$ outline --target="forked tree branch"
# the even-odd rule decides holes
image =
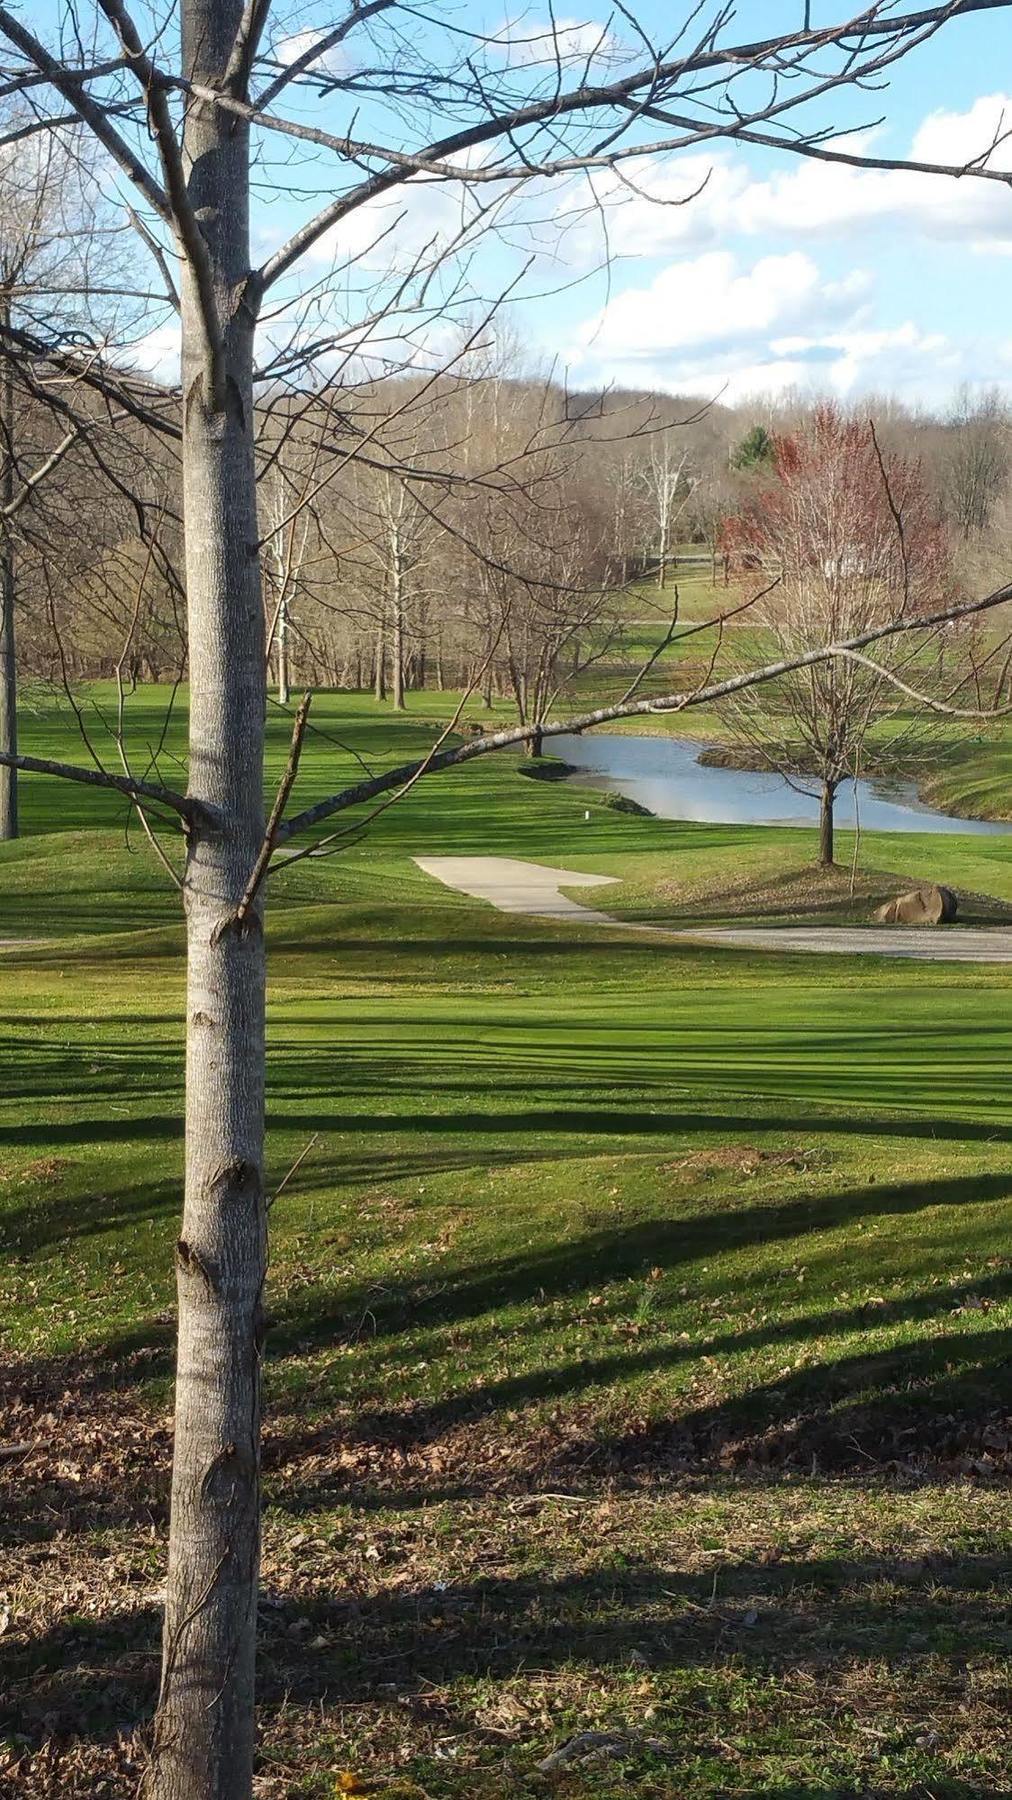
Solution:
[[[712,138],[746,138],[748,128],[829,88],[856,84],[919,40],[959,16],[1008,8],[1012,0],[954,0],[906,14],[895,14],[879,0],[874,4],[831,26],[801,29],[742,44],[714,48],[711,35],[691,54],[666,61],[659,59],[609,83],[581,82],[567,92],[556,90],[517,107],[488,105],[488,117],[432,142],[410,155],[389,151],[389,164],[328,204],[294,233],[256,273],[255,288],[260,294],[283,276],[323,235],[363,205],[401,184],[411,172],[449,165],[463,153],[505,138],[521,159],[521,168],[500,170],[502,180],[574,171],[686,146],[685,139],[669,145],[648,142],[619,150],[610,148],[545,163],[525,156],[516,139],[526,129],[552,125],[574,114],[585,115],[627,107],[631,115],[622,130],[660,105],[673,84],[693,75],[726,69],[728,78],[749,70],[798,76],[798,61],[782,67],[784,57],[798,58],[819,48],[854,46],[844,68],[762,108],[713,122],[691,121],[689,143]],[[893,49],[860,61],[858,45],[893,40]],[[774,136],[770,140],[780,149],[795,150],[805,140]],[[264,119],[267,128],[288,129],[283,121]],[[294,127],[295,135],[314,136],[313,128]],[[462,165],[456,172],[465,182],[469,173]],[[270,90],[260,99],[259,110],[266,106]],[[612,131],[604,141],[610,146],[618,132]],[[495,179],[486,171],[478,172],[481,179]],[[371,154],[385,155],[378,147]]]
[[[161,161],[171,222],[190,267],[199,304],[209,354],[212,386],[216,389],[221,385],[222,332],[215,305],[209,250],[189,198],[183,158],[167,99],[168,83],[145,50],[140,34],[123,0],[98,0],[98,4],[118,36],[132,71],[144,95],[150,130]]]
[[[274,846],[278,839],[280,822],[289,796],[297,776],[308,715],[314,694],[310,690],[305,693],[295,717],[287,766],[277,791],[259,854],[233,918],[227,922],[241,931],[255,901],[258,891],[267,872]]]
[[[8,8],[0,5],[0,29],[10,42],[30,61],[41,77],[57,91],[115,160],[157,214],[168,222],[171,210],[168,196],[127,142],[110,122],[108,106],[90,96],[86,83],[87,72],[70,69],[48,51],[41,41],[32,34]]]
[[[304,73],[309,72],[337,47],[357,26],[370,17],[397,4],[399,0],[366,0],[365,5],[358,0],[353,0],[352,10],[340,24],[323,33],[276,76],[257,98],[258,108],[266,108],[284,88]]]
[[[35,488],[39,486],[60,462],[83,433],[84,426],[75,424],[49,455],[24,481],[21,487],[11,500],[0,508],[0,520],[7,521],[17,513],[30,497]]]
[[[43,400],[67,420],[87,427],[89,421],[55,391],[49,392],[44,384],[46,376],[60,377],[68,387],[79,385],[120,406],[137,421],[164,436],[179,440],[182,434],[178,421],[154,410],[154,401],[177,405],[178,395],[138,376],[117,372],[96,354],[58,348],[20,327],[8,324],[0,327],[0,350],[6,357],[17,358],[20,378],[39,399]]]

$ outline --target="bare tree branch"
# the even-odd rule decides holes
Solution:
[[[257,109],[266,109],[283,89],[319,63],[345,40],[351,31],[368,18],[397,4],[399,0],[368,0],[362,5],[356,0],[352,10],[340,24],[321,35],[295,58],[260,94],[257,101]]]
[[[905,682],[893,671],[854,649],[841,649],[836,653],[842,658],[860,664],[929,711],[949,717],[979,721],[1000,719],[1012,714],[1012,704],[987,708],[961,708],[928,695]]]
[[[254,902],[260,886],[267,871],[286,803],[297,776],[306,724],[313,697],[312,691],[307,691],[296,713],[287,765],[271,811],[260,852],[234,916],[228,923],[241,930]]]
[[[714,48],[709,34],[704,47],[675,61],[656,61],[610,83],[580,85],[566,92],[556,92],[511,109],[488,104],[488,117],[434,141],[412,155],[364,149],[361,154],[385,155],[389,166],[333,200],[304,225],[259,269],[256,287],[264,292],[329,230],[358,208],[399,184],[410,170],[437,169],[446,174],[454,157],[504,137],[516,151],[516,134],[528,127],[547,125],[575,113],[586,115],[623,105],[645,91],[656,96],[691,74],[722,70],[731,73],[778,63],[788,53],[882,38],[902,40],[932,31],[951,19],[975,12],[1005,9],[1012,0],[952,0],[947,4],[897,16],[880,1],[829,27],[806,28],[743,44]],[[695,142],[712,137],[744,137],[749,125],[786,106],[795,107],[826,86],[853,84],[868,72],[849,63],[840,73],[807,87],[798,84],[788,98],[750,114],[710,122],[686,121]],[[655,154],[667,148],[685,148],[687,139],[670,145],[646,142],[625,150],[612,150],[542,162],[524,158],[519,169],[501,168],[497,175],[505,181],[609,164],[627,155]],[[778,148],[797,149],[796,140],[772,138]],[[461,164],[455,174],[463,181],[475,175]],[[349,144],[341,153],[353,158],[361,152]],[[312,128],[296,128],[297,135],[312,136]],[[491,174],[478,172],[478,179],[495,179]]]
[[[100,768],[89,768],[53,760],[0,752],[0,763],[23,772],[55,777],[81,784],[114,790],[133,800],[142,799],[167,807],[188,822],[203,810],[197,802],[162,785],[139,780],[131,776],[120,776]]]
[[[8,520],[16,514],[30,497],[32,493],[58,465],[69,450],[79,439],[83,432],[83,426],[74,426],[54,449],[24,481],[22,486],[12,500],[0,508],[0,518]]]
[[[132,150],[127,141],[110,123],[108,106],[92,98],[87,89],[86,72],[69,69],[49,52],[38,38],[28,31],[8,8],[0,5],[0,29],[7,38],[34,66],[39,73],[67,102],[124,171],[156,213],[167,221],[171,213],[168,195]]]

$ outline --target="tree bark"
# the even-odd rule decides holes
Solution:
[[[0,750],[13,756],[18,753],[16,648],[14,611],[16,586],[13,538],[9,522],[0,523]],[[2,410],[2,437],[0,443],[3,465],[0,481],[0,504],[9,505],[14,498],[14,471],[13,448],[14,418],[13,374],[9,361],[5,360],[0,380],[0,406]],[[0,765],[0,840],[9,841],[18,838],[18,779],[16,768]],[[10,321],[10,303],[5,297],[0,305],[0,322],[6,330]]]
[[[239,929],[234,919],[263,840],[263,744],[266,691],[254,457],[253,314],[243,295],[248,268],[248,131],[242,122],[191,98],[184,132],[184,159],[190,203],[201,219],[223,345],[214,376],[192,270],[183,268],[183,470],[190,682],[190,793],[204,808],[189,833],[185,891],[188,950],[185,1198],[176,1256],[179,1321],[170,1540],[161,1688],[147,1791],[157,1800],[248,1800],[252,1790],[254,1669],[259,1546],[261,1300],[266,1268],[266,1214],[263,1173],[265,952],[259,902]],[[185,0],[182,27],[183,75],[208,86],[219,86],[242,12],[242,0]]]
[[[666,589],[668,558],[668,534],[666,522],[661,525],[659,555],[656,582],[658,589],[662,590]]]
[[[831,867],[834,862],[834,814],[836,782],[824,781],[822,789],[820,803],[819,838],[819,864],[823,867]]]
[[[392,650],[391,660],[392,666],[392,703],[395,710],[403,710],[405,705],[404,692],[404,673],[403,612],[399,595],[395,595],[393,615]]]
[[[277,677],[278,701],[283,706],[288,704],[289,696],[289,676],[287,638],[287,600],[283,599],[278,611],[277,634]]]
[[[377,629],[374,656],[374,681],[373,685],[374,697],[376,701],[385,701],[386,697],[385,662],[385,645],[383,628],[381,624]]]

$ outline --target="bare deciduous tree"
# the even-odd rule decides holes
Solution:
[[[1007,406],[997,390],[992,389],[976,397],[964,387],[957,396],[949,423],[952,442],[946,463],[946,490],[953,520],[964,539],[982,538],[990,527],[996,508],[1006,489],[1010,465],[1010,424]]]
[[[670,433],[666,433],[652,443],[648,454],[634,471],[634,489],[640,498],[642,519],[647,536],[647,556],[656,567],[656,585],[665,589],[677,526],[690,502],[695,484],[695,477],[689,468],[689,449],[673,444]]]
[[[31,115],[0,100],[0,363],[0,750],[11,756],[17,753],[17,654],[16,639],[18,543],[41,487],[52,478],[81,433],[80,422],[52,412],[40,394],[18,382],[16,362],[7,352],[12,325],[25,325],[72,342],[85,318],[102,310],[103,297],[94,266],[100,258],[113,267],[100,207],[78,158],[90,151],[78,143],[79,131],[61,137],[11,138],[25,127]],[[9,761],[0,765],[0,840],[18,836],[17,770]]]
[[[825,642],[851,638],[891,618],[915,619],[942,608],[954,595],[946,539],[916,465],[898,457],[882,458],[872,426],[824,405],[805,431],[772,440],[765,479],[725,527],[725,542],[733,559],[757,570],[767,589],[750,614],[779,656],[787,659]],[[819,862],[827,868],[834,862],[834,806],[840,783],[876,769],[868,734],[903,702],[889,675],[905,671],[911,654],[898,638],[874,666],[843,657],[795,672],[770,690],[747,690],[730,709],[736,732],[760,766],[772,767],[791,778],[816,777],[820,796]],[[883,753],[893,768],[902,750],[910,754],[912,734],[938,716],[925,709],[909,717]],[[922,660],[926,649],[920,636],[914,654]],[[942,680],[944,656],[933,672]]]

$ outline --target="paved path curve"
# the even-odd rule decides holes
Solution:
[[[906,959],[969,962],[1012,963],[1012,930],[1004,928],[812,927],[705,927],[688,930],[625,921],[582,905],[560,892],[560,888],[596,887],[615,884],[619,878],[577,872],[505,857],[474,856],[470,857],[415,857],[416,866],[446,885],[506,912],[580,921],[594,925],[725,947],[794,952],[881,955]]]

